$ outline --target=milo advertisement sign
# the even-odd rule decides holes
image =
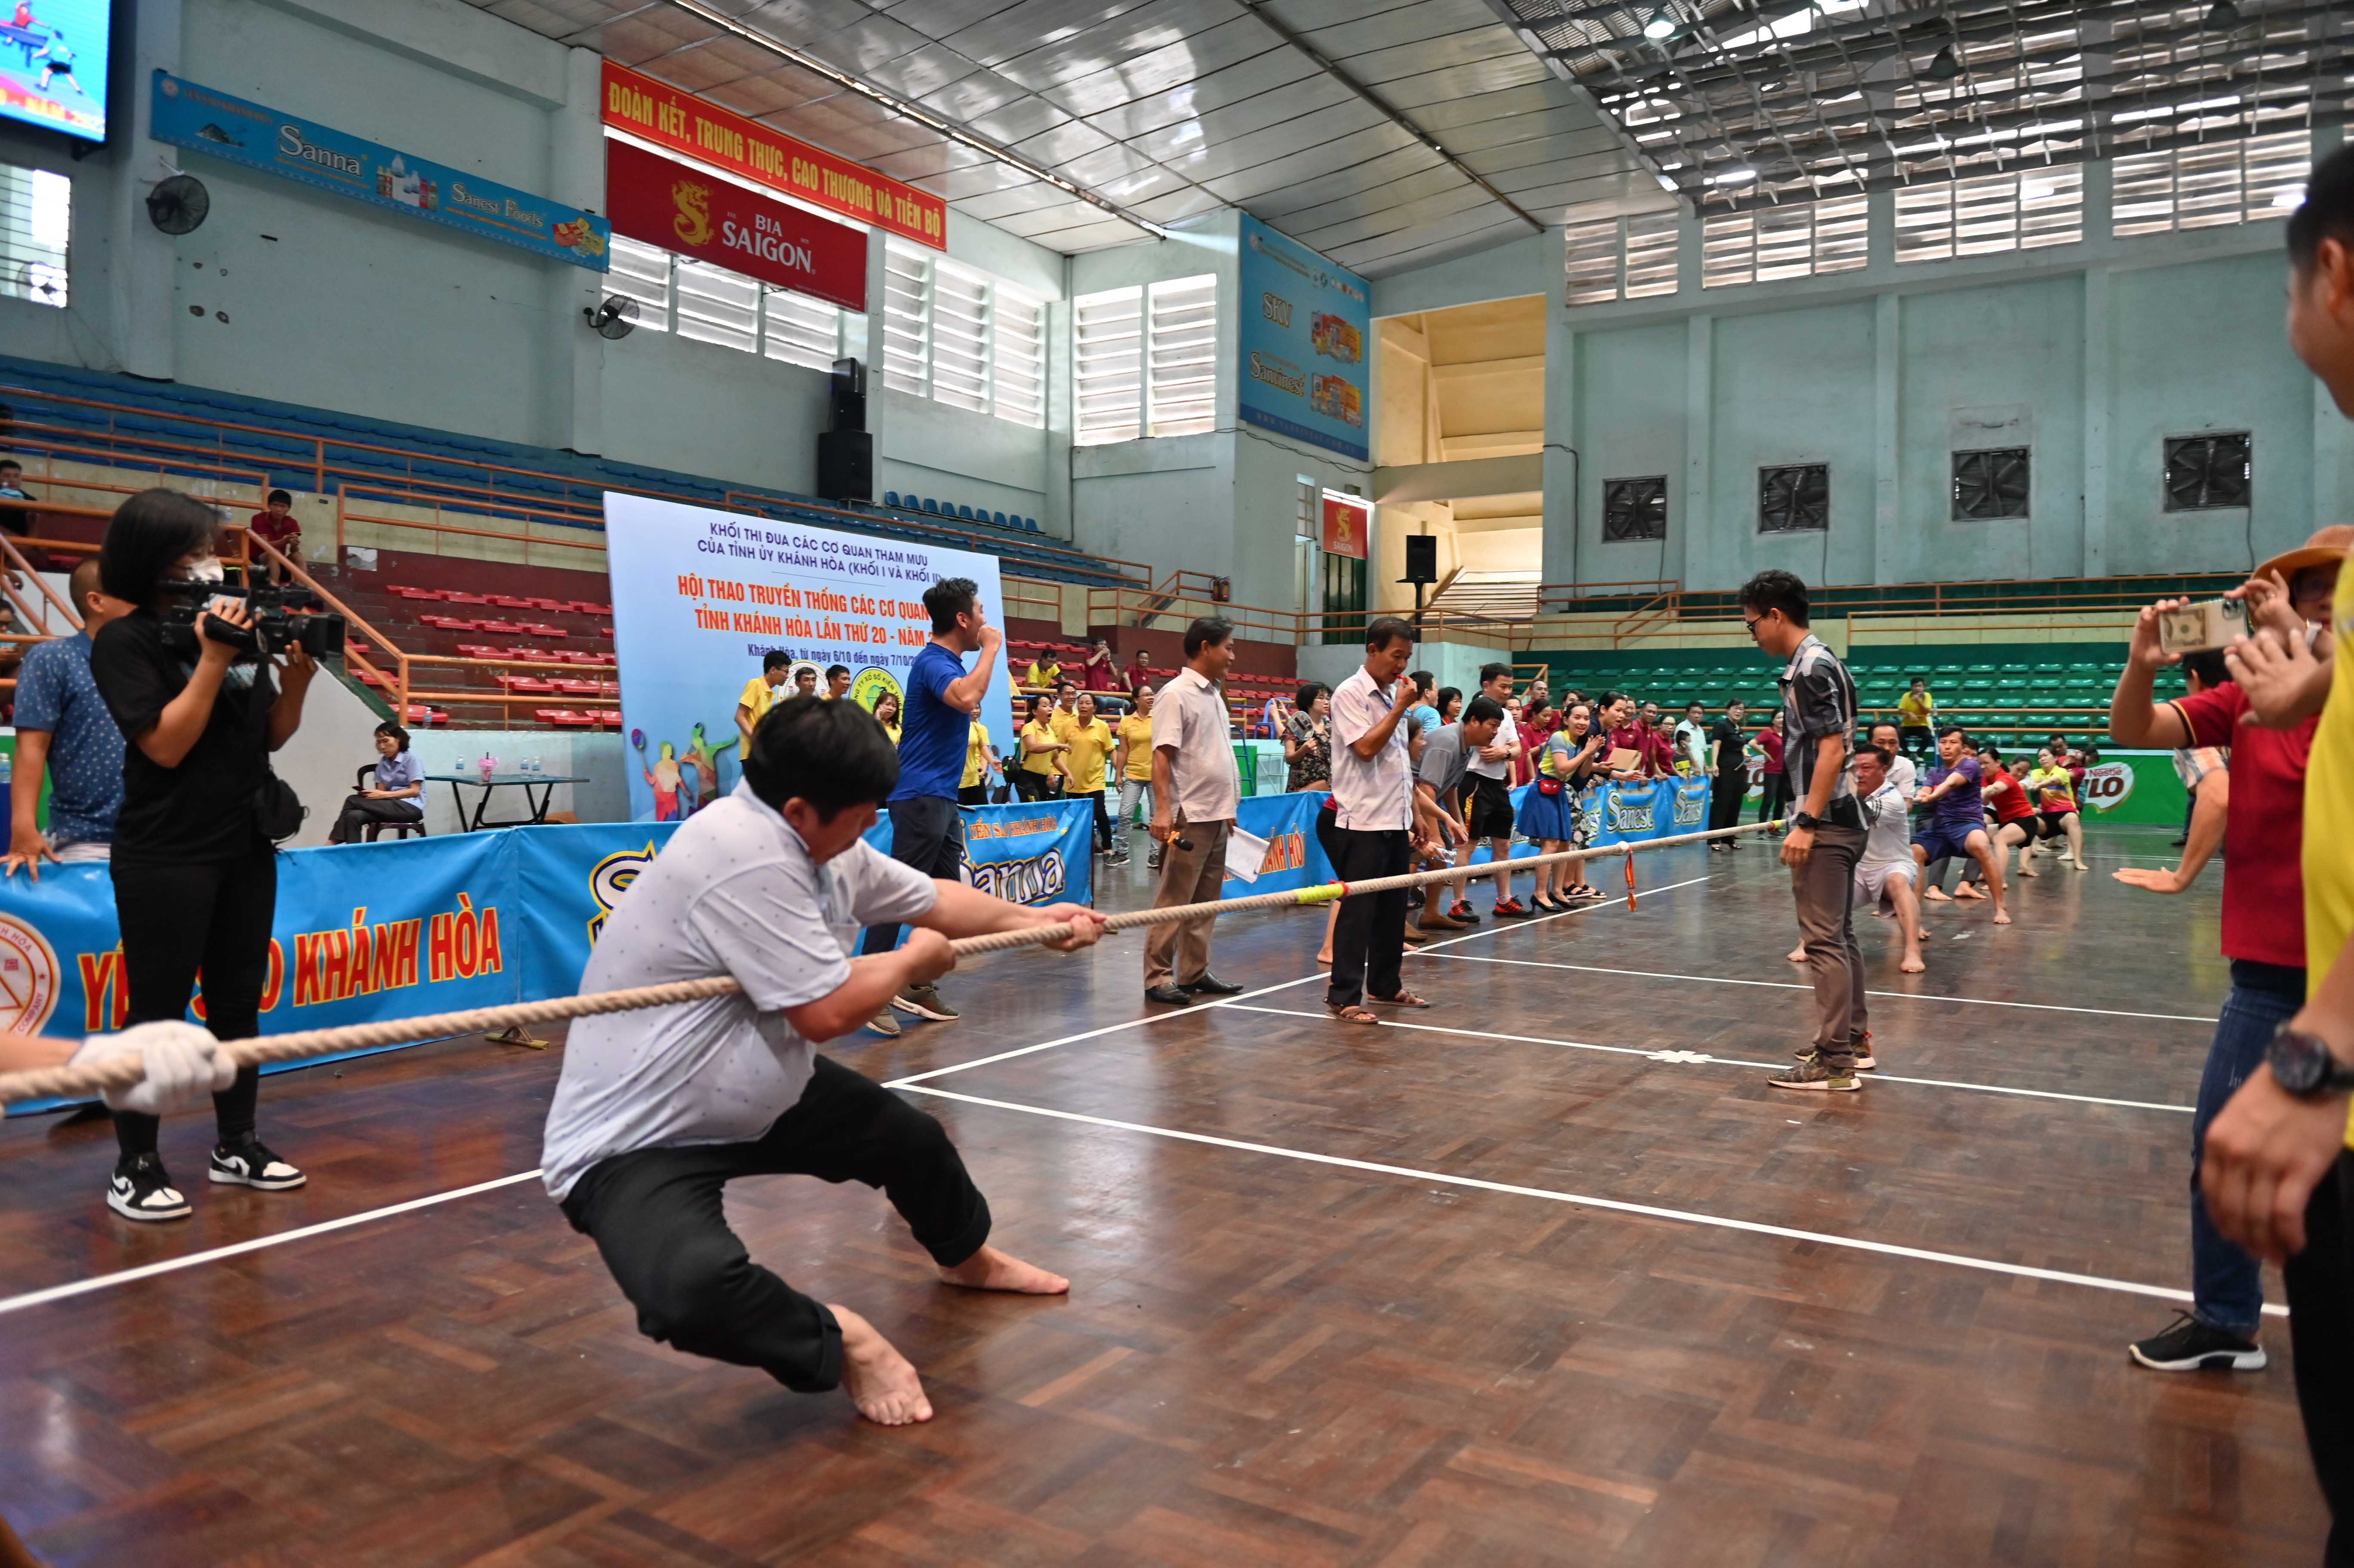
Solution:
[[[2082,788],[2081,805],[2104,819],[2124,807],[2133,795],[2137,772],[2132,763],[2121,762],[2105,762],[2086,770]]]

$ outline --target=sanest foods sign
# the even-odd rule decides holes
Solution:
[[[766,197],[688,165],[619,141],[608,140],[608,207],[616,233],[708,261],[714,265],[856,311],[866,310],[866,237],[845,226]]]

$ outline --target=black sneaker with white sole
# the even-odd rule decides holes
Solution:
[[[166,1221],[187,1217],[192,1208],[184,1195],[173,1186],[158,1154],[151,1151],[121,1159],[111,1179],[106,1202],[111,1210],[128,1219],[144,1223]]]
[[[301,1187],[307,1181],[304,1173],[271,1151],[251,1132],[214,1148],[207,1174],[214,1183],[246,1185],[261,1191],[284,1191]]]
[[[2166,1330],[2128,1346],[2132,1360],[2148,1369],[2171,1372],[2211,1370],[2257,1371],[2268,1364],[2265,1351],[2252,1339],[2215,1328],[2188,1312],[2180,1312]]]

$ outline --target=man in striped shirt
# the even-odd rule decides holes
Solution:
[[[1853,931],[1850,886],[1867,841],[1867,823],[1854,788],[1850,743],[1856,719],[1857,692],[1847,668],[1809,629],[1809,602],[1806,585],[1793,574],[1773,568],[1757,574],[1741,589],[1740,605],[1745,626],[1762,652],[1788,661],[1781,680],[1787,783],[1798,803],[1782,847],[1782,860],[1791,868],[1793,890],[1819,1021],[1813,1043],[1792,1069],[1769,1080],[1773,1086],[1794,1090],[1852,1092],[1861,1087],[1857,1070],[1874,1066],[1868,1027],[1861,956]]]

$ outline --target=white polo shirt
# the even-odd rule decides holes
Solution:
[[[1493,761],[1487,760],[1475,752],[1470,755],[1468,770],[1472,775],[1509,780],[1512,768],[1510,749],[1518,745],[1517,723],[1510,713],[1506,712],[1490,745],[1507,748],[1507,755]]]
[[[1385,744],[1371,759],[1358,757],[1352,744],[1373,730],[1391,712],[1392,703],[1363,665],[1343,682],[1331,697],[1331,792],[1336,802],[1336,826],[1349,831],[1394,831],[1408,829],[1412,821],[1412,771],[1408,753],[1407,721],[1403,715]]]
[[[798,833],[741,782],[730,796],[688,819],[628,890],[605,924],[578,988],[588,993],[729,975],[744,985],[743,993],[581,1019],[571,1027],[545,1131],[542,1181],[558,1201],[590,1167],[614,1155],[646,1149],[757,1139],[799,1099],[813,1070],[813,1046],[789,1023],[782,1012],[827,996],[848,979],[848,952],[864,926],[909,921],[931,910],[937,894],[931,880],[862,842],[822,866],[813,864]]]
[[[1224,697],[1216,686],[1191,668],[1182,669],[1162,687],[1151,715],[1153,748],[1174,747],[1172,770],[1174,812],[1188,823],[1204,823],[1234,820],[1238,810],[1239,784],[1229,717]]]

